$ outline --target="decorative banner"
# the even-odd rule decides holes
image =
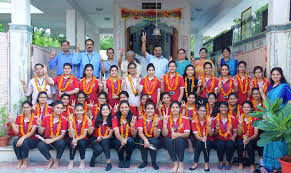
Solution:
[[[131,10],[126,8],[122,8],[121,11],[121,17],[126,19],[131,17],[135,19],[144,18],[150,20],[156,20],[156,10]],[[169,18],[171,17],[180,19],[182,15],[182,8],[177,8],[179,9],[167,10],[158,10],[157,14],[158,18],[164,17],[165,18]]]

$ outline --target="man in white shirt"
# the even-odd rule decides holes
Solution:
[[[47,92],[49,98],[47,102],[49,104],[53,103],[54,99],[53,101],[54,94],[56,93],[56,90],[48,84],[46,83],[45,76],[43,72],[44,65],[42,64],[36,64],[34,68],[35,76],[35,77],[30,80],[27,87],[25,80],[21,80],[21,84],[22,83],[25,96],[32,96],[32,104],[34,104],[34,106],[37,102],[37,97],[39,92],[43,91]]]

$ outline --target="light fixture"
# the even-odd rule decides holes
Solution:
[[[158,26],[157,19],[158,15],[157,17],[157,8],[158,10],[157,4],[157,0],[156,1],[156,18],[155,29],[153,30],[153,34],[151,35],[156,36],[161,36],[161,34],[160,30]]]

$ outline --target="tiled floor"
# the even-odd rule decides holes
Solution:
[[[78,169],[78,163],[75,163],[75,169],[71,170],[66,169],[66,164],[63,164],[60,169],[46,169],[44,168],[46,163],[44,162],[33,162],[29,163],[29,168],[21,170],[15,168],[15,163],[0,163],[0,173],[59,173],[57,172],[66,173],[88,173],[105,172],[104,169],[105,165],[101,164],[97,164],[95,168],[91,168],[87,164],[85,169],[83,170]],[[164,173],[169,172],[170,168],[170,165],[161,164],[159,170],[157,171],[153,170],[151,166],[149,166],[144,169],[139,169],[137,168],[137,164],[133,164],[132,163],[131,168],[123,169],[117,168],[117,163],[113,163],[113,169],[109,172],[124,173],[152,173],[150,172],[159,173]],[[239,171],[238,172],[237,167],[234,166],[231,171],[219,170],[217,169],[213,163],[210,168],[211,168],[209,173],[245,173],[249,172],[249,168],[245,168],[243,171]],[[204,172],[203,167],[203,165],[200,165],[197,170],[191,172],[198,172],[196,173]],[[185,168],[185,173],[191,173],[188,169],[191,165],[186,163]]]

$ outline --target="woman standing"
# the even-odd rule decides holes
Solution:
[[[47,168],[51,168],[54,164],[54,168],[58,168],[60,163],[60,160],[65,149],[65,144],[64,137],[68,128],[68,124],[66,119],[62,114],[64,107],[63,103],[60,101],[56,101],[54,104],[53,111],[52,113],[44,117],[41,121],[37,121],[38,125],[38,134],[43,135],[44,141],[39,142],[37,147],[43,156],[49,161],[47,167]],[[49,150],[53,148],[53,146],[56,150],[56,160],[53,160],[49,151]]]
[[[53,110],[48,104],[47,102],[48,96],[46,92],[42,91],[40,92],[39,93],[37,97],[37,102],[35,106],[34,107],[35,112],[37,117],[41,119],[45,118],[43,117],[51,113]]]
[[[114,146],[118,154],[119,160],[118,168],[128,168],[130,167],[130,163],[131,157],[134,147],[134,138],[136,135],[136,120],[137,120],[136,116],[133,116],[130,110],[129,103],[126,101],[121,101],[120,103],[119,110],[113,120],[113,128],[115,136],[115,137],[113,141]],[[126,153],[126,157],[124,157],[125,151]]]
[[[286,104],[290,104],[291,102],[291,91],[290,87],[285,78],[282,70],[280,67],[276,67],[271,70],[271,76],[270,81],[271,83],[268,89],[267,96],[267,97],[272,104],[278,98],[282,99],[282,103],[281,108],[285,106]],[[264,163],[264,167],[269,171],[277,172],[280,168],[279,158],[287,155],[287,145],[285,142],[277,141],[275,142],[271,142],[265,145],[264,148],[263,159]],[[265,98],[265,96],[262,97]]]
[[[190,125],[189,120],[186,119],[182,117],[182,115],[180,111],[180,103],[177,101],[175,101],[171,103],[170,110],[170,116],[165,116],[163,122],[163,124],[162,133],[165,138],[163,139],[164,141],[165,148],[167,149],[172,161],[174,162],[174,166],[171,170],[170,172],[175,172],[182,173],[184,170],[184,163],[183,165],[184,157],[184,153],[185,149],[187,146],[187,142],[186,138],[188,138],[190,133]]]
[[[103,75],[104,73],[107,80],[108,79],[110,75],[111,71],[111,67],[113,66],[117,66],[118,63],[117,60],[116,60],[114,55],[115,55],[114,49],[113,48],[109,48],[106,50],[106,54],[108,58],[105,62],[104,60],[102,71]]]
[[[142,94],[144,94],[148,95],[151,100],[157,105],[160,99],[160,93],[161,83],[157,77],[153,75],[155,74],[155,68],[153,64],[151,63],[147,65],[147,71],[148,75],[144,78],[141,80],[140,84],[142,87]]]
[[[177,66],[175,61],[170,61],[168,65],[168,73],[162,77],[162,87],[164,92],[169,92],[172,101],[181,101],[183,97],[184,93],[184,81],[183,79],[176,71]]]
[[[248,75],[246,71],[246,67],[247,65],[245,61],[240,61],[238,64],[238,73],[234,78],[234,79],[238,86],[237,85],[238,98],[238,102],[241,106],[244,101],[249,100],[249,97],[248,92],[250,89],[251,78]]]
[[[239,169],[242,170],[243,168],[243,163],[242,163],[244,155],[245,150],[247,151],[249,160],[251,165],[250,166],[250,171],[253,172],[255,171],[255,153],[254,151],[256,147],[256,140],[258,136],[258,131],[259,131],[257,127],[253,127],[253,122],[257,119],[248,115],[252,112],[252,103],[249,101],[245,101],[243,104],[243,113],[241,117],[239,118],[238,133],[237,145],[238,151],[238,155]]]
[[[221,71],[221,65],[226,64],[229,66],[230,75],[233,77],[237,74],[238,62],[239,61],[231,57],[231,51],[229,47],[226,47],[222,49],[223,58],[219,59],[218,62],[218,72],[220,75]]]
[[[145,116],[141,119],[138,120],[138,134],[140,138],[140,143],[144,145],[139,147],[141,148],[140,149],[142,157],[143,162],[142,164],[138,166],[138,168],[142,168],[146,167],[148,162],[147,157],[149,151],[151,157],[152,167],[156,170],[160,169],[159,168],[156,162],[157,153],[157,149],[159,145],[160,139],[159,140],[161,130],[162,128],[162,122],[159,118],[157,114],[155,114],[155,104],[150,102],[148,103],[147,103],[145,107],[146,109]],[[151,149],[150,147],[154,147],[156,149]]]
[[[253,72],[255,76],[253,80],[250,85],[251,88],[263,88],[261,89],[265,92],[263,93],[267,93],[269,85],[270,85],[270,83],[267,78],[264,77],[264,72],[262,67],[260,66],[255,66]]]
[[[227,101],[228,101],[228,97],[230,93],[235,91],[236,85],[236,84],[229,74],[229,66],[226,64],[225,64],[221,66],[221,75],[218,80],[218,91],[217,89],[218,95],[218,102]]]
[[[70,160],[68,165],[68,169],[72,169],[74,165],[74,158],[77,150],[79,151],[80,155],[80,163],[79,168],[84,170],[85,166],[85,154],[88,143],[87,139],[87,135],[88,129],[89,127],[92,123],[84,112],[84,109],[82,104],[77,104],[75,107],[74,111],[74,115],[69,116],[69,129],[68,133],[70,138],[68,144],[69,142],[70,156]]]
[[[227,102],[221,102],[219,108],[219,112],[216,117],[215,124],[215,132],[216,136],[217,154],[219,162],[219,165],[216,167],[221,170],[224,166],[223,162],[224,158],[224,154],[226,155],[226,159],[225,170],[230,170],[231,168],[231,163],[233,155],[235,148],[235,142],[237,134],[237,124],[238,126],[237,119],[236,119],[229,113],[228,104]]]
[[[215,127],[211,117],[207,114],[206,106],[204,105],[199,105],[198,108],[198,116],[195,116],[191,123],[192,129],[192,131],[195,136],[196,140],[193,141],[195,145],[194,162],[193,166],[190,169],[191,171],[197,169],[198,165],[198,163],[201,151],[203,151],[205,165],[204,163],[204,170],[206,171],[210,171],[209,166],[209,152],[211,148],[215,148],[214,138],[212,136],[214,133],[214,129]]]
[[[94,73],[94,68],[92,64],[86,64],[84,70],[83,74],[83,78],[80,81],[80,91],[83,91],[87,96],[86,101],[88,102],[86,103],[94,102],[95,105],[97,102],[97,97],[98,93],[102,90],[102,86],[101,82],[99,85],[99,82],[97,78],[93,75]]]
[[[212,61],[207,59],[207,52],[208,52],[206,48],[201,48],[199,51],[199,57],[200,55],[199,59],[194,61],[193,64],[195,67],[195,77],[196,79],[200,79],[204,74],[204,64],[207,62],[211,63],[212,67],[215,67]],[[212,72],[213,77],[214,76],[215,68]]]
[[[177,68],[176,70],[179,74],[180,75],[182,76],[184,73],[186,67],[191,64],[189,60],[187,59],[186,50],[182,48],[180,48],[177,52],[178,60],[176,60]]]
[[[14,151],[18,160],[18,164],[17,164],[16,168],[27,168],[27,162],[28,164],[27,157],[28,159],[29,150],[37,147],[38,141],[36,137],[34,136],[37,126],[37,125],[36,121],[38,117],[32,111],[32,105],[30,102],[26,101],[22,103],[22,114],[18,115],[15,122],[14,121],[12,117],[8,117],[11,124],[14,134],[18,136],[18,138],[13,141],[13,145]]]
[[[137,75],[136,71],[136,67],[137,67],[135,63],[132,62],[128,64],[128,73],[122,83],[122,90],[127,91],[129,95],[129,97],[128,101],[130,105],[137,107],[140,105],[140,91],[141,93],[140,86],[140,79]]]
[[[208,94],[212,92],[216,92],[216,88],[218,87],[218,81],[216,77],[212,75],[213,71],[213,67],[211,63],[207,62],[205,62],[203,68],[204,66],[204,74],[198,82],[198,86],[197,95],[199,95],[202,99],[200,104],[206,102],[208,95]]]
[[[190,64],[191,65],[188,65],[185,69],[184,76],[183,74],[185,88],[184,93],[183,100],[186,101],[189,94],[190,93],[195,93],[196,95],[198,83],[198,79],[195,78],[195,70],[194,66]]]
[[[110,68],[110,75],[109,79],[106,80],[105,88],[105,92],[107,92],[108,96],[108,104],[112,107],[114,107],[115,104],[119,103],[119,96],[118,96],[121,91],[121,87],[122,81],[118,76],[118,67],[116,65],[112,65]]]
[[[106,166],[105,171],[110,171],[112,168],[112,166],[110,158],[110,149],[109,147],[111,142],[111,138],[113,133],[112,126],[112,118],[109,105],[105,104],[102,104],[100,110],[101,108],[101,111],[96,118],[93,119],[92,125],[89,129],[89,135],[93,134],[93,141],[91,145],[93,150],[93,154],[90,163],[90,167],[95,167],[95,163],[96,157],[97,157],[103,152],[104,152],[106,159]]]

